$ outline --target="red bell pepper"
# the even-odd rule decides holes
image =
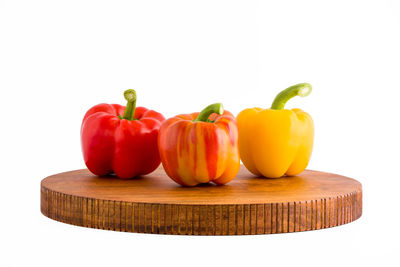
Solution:
[[[238,172],[240,167],[240,161],[238,147],[238,131],[235,118],[229,111],[223,111],[222,104],[218,103],[206,107],[201,113],[183,114],[169,119],[163,122],[160,129],[158,141],[162,163],[165,170],[168,176],[178,183],[185,186],[194,186],[200,183],[207,183],[211,181],[216,184],[224,184],[232,180]]]
[[[131,89],[124,91],[124,97],[128,102],[126,107],[116,104],[99,104],[88,110],[83,119],[81,129],[81,142],[83,155],[86,166],[92,173],[100,176],[115,173],[116,176],[125,179],[147,174],[153,171],[159,166],[160,162],[159,152],[157,142],[158,132],[161,124],[165,119],[161,113],[141,107],[136,107],[136,92]]]

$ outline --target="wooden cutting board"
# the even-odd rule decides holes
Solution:
[[[96,177],[86,169],[57,174],[43,179],[41,183],[41,212],[46,216],[58,221],[80,226],[110,230],[145,233],[193,235],[234,235],[267,234],[306,231],[332,227],[351,222],[359,218],[362,213],[362,187],[358,181],[340,175],[308,170],[295,177],[285,177],[277,179],[270,179],[255,177],[242,166],[237,177],[227,185],[221,186],[206,184],[191,188],[180,186],[167,177],[162,167],[149,175],[129,180],[122,180],[115,177]]]

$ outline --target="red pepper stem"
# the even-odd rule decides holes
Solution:
[[[125,119],[126,119],[131,121],[136,119],[134,117],[136,105],[136,91],[132,89],[129,89],[124,92],[124,96],[127,101],[126,109],[122,118]]]
[[[216,103],[208,106],[201,111],[198,116],[194,121],[195,122],[199,121],[206,122],[210,122],[208,119],[211,114],[216,113],[220,115],[222,115],[224,111],[224,109],[222,103]]]
[[[312,89],[312,86],[308,83],[301,83],[292,86],[280,92],[276,97],[271,107],[271,109],[278,110],[283,109],[287,101],[296,96],[300,96],[303,97],[307,96],[311,93]]]

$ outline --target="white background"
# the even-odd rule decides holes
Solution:
[[[167,0],[161,1],[74,1],[10,1],[0,0],[0,71],[1,107],[0,155],[1,173],[0,266],[36,265],[45,266],[125,266],[129,264],[173,266],[251,266],[265,265],[278,266],[341,266],[373,264],[383,266],[398,266],[400,227],[399,204],[399,142],[400,0],[271,1],[184,1]],[[122,93],[124,89],[135,88],[138,93],[138,104],[162,112],[166,117],[201,110],[205,105],[220,101],[234,114],[247,107],[259,106],[268,108],[279,91],[298,82],[310,82],[314,89],[309,97],[290,100],[287,108],[299,107],[310,113],[314,119],[316,131],[314,152],[308,168],[336,173],[356,178],[364,185],[364,216],[351,224],[324,230],[278,235],[224,237],[163,236],[102,231],[63,224],[44,217],[40,212],[39,186],[42,178],[55,173],[85,167],[81,154],[79,133],[81,120],[85,111],[93,105],[103,102],[124,104]]]

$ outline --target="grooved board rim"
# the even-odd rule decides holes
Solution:
[[[62,222],[85,227],[130,232],[164,234],[203,235],[232,235],[265,234],[307,231],[332,227],[352,222],[362,215],[362,187],[358,181],[339,175],[314,171],[306,171],[296,177],[286,177],[278,179],[255,178],[242,166],[238,175],[230,184],[223,186],[208,185],[192,188],[184,188],[176,184],[167,177],[161,167],[151,174],[141,179],[124,181],[114,178],[101,178],[93,176],[88,170],[71,171],[47,177],[41,181],[41,212],[47,217]],[[163,196],[160,192],[166,192]]]

